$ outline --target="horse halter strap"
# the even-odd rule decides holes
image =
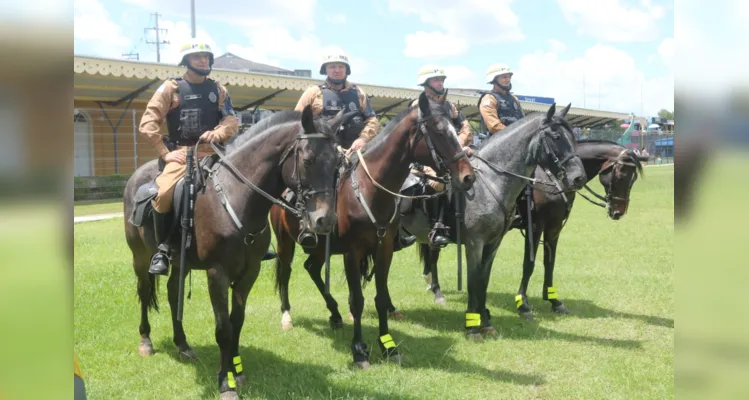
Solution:
[[[440,170],[445,169],[448,165],[456,162],[463,157],[467,157],[466,152],[462,150],[450,158],[445,158],[438,154],[426,127],[426,121],[435,117],[431,115],[424,118],[419,118],[417,122],[417,137],[412,147],[416,144],[421,137],[423,137],[430,151],[433,160]]]
[[[580,193],[585,199],[594,204],[604,208],[610,206],[611,200],[616,200],[628,202],[630,198],[622,198],[612,195],[612,183],[609,183],[606,196],[602,196],[594,191],[586,184],[584,187],[594,196],[600,200],[605,202],[605,204],[599,203],[592,200]],[[612,168],[615,175],[617,171],[617,166],[629,166],[636,168],[636,164],[630,162],[624,161],[624,156],[628,153],[628,149],[623,149],[613,161],[604,163],[604,164],[599,171],[599,175]]]
[[[296,200],[296,204],[295,205],[297,213],[295,213],[296,218],[301,218],[304,208],[306,200],[317,194],[323,194],[333,192],[335,189],[319,189],[311,188],[305,189],[302,187],[301,176],[299,173],[299,159],[298,154],[300,150],[299,147],[299,142],[302,140],[319,139],[331,139],[328,135],[317,133],[311,134],[303,134],[297,135],[294,145],[291,146],[285,150],[278,164],[280,166],[284,163],[292,151],[295,151],[295,158],[294,171],[292,175],[297,177]]]

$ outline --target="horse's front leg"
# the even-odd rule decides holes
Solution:
[[[481,282],[482,277],[481,270],[483,249],[484,245],[479,241],[467,241],[466,246],[467,272],[467,306],[465,318],[465,337],[479,342],[484,340],[481,335],[481,311],[477,295],[483,286]]]
[[[193,361],[197,360],[197,355],[187,342],[185,333],[183,327],[183,322],[177,320],[179,289],[179,268],[177,267],[172,269],[171,273],[168,279],[167,286],[168,296],[171,312],[171,316],[173,328],[173,342],[178,347],[180,359],[187,361]],[[179,266],[178,262],[175,266]],[[185,276],[187,276],[187,270]]]
[[[438,262],[440,254],[440,248],[434,249],[429,249],[430,255],[429,260],[431,271],[432,280],[431,283],[431,290],[434,294],[434,300],[436,304],[442,306],[446,305],[446,299],[444,295],[441,291],[439,280],[438,266]]]
[[[493,263],[497,252],[501,244],[502,239],[500,238],[498,242],[486,244],[483,249],[482,253],[480,289],[476,296],[477,298],[479,308],[481,311],[481,332],[492,336],[497,335],[497,330],[491,325],[491,317],[489,309],[486,308],[486,299]]]
[[[324,282],[321,274],[324,263],[325,263],[324,254],[314,253],[309,255],[304,264],[304,266],[318,290],[323,297],[326,303],[326,306],[330,312],[329,323],[331,329],[340,329],[343,325],[343,320],[338,308],[338,304],[332,294],[326,294],[325,289]]]
[[[557,288],[553,286],[553,279],[555,263],[556,251],[560,233],[560,230],[551,230],[551,229],[544,232],[544,240],[545,244],[544,249],[544,270],[543,299],[549,301],[551,304],[552,311],[561,314],[569,314],[568,310],[558,296]]]
[[[534,260],[535,259],[542,232],[539,226],[533,226],[533,251],[532,254],[527,243],[527,236],[524,242],[524,252],[523,273],[519,289],[515,297],[515,305],[519,315],[528,320],[532,320],[533,318],[532,311],[527,299],[527,290],[530,279],[534,271],[535,266],[535,262],[530,260],[532,255]]]
[[[232,351],[233,335],[232,324],[229,313],[228,304],[228,296],[229,280],[223,269],[214,267],[207,270],[208,288],[216,323],[215,334],[215,338],[220,350],[220,368],[217,378],[219,391],[221,394],[221,399],[238,399],[236,382],[234,372],[233,356]]]
[[[361,284],[361,275],[360,264],[362,260],[361,250],[352,247],[344,257],[346,276],[349,289],[349,300],[351,313],[353,318],[354,332],[351,348],[355,364],[360,368],[364,369],[369,367],[369,352],[366,343],[362,340],[361,320],[364,304],[364,299]]]
[[[262,251],[257,251],[251,254],[247,251],[243,275],[233,284],[231,300],[232,304],[230,320],[232,331],[231,344],[232,364],[236,385],[239,387],[245,385],[245,377],[239,349],[240,338],[245,316],[245,312],[248,296],[259,274],[261,259],[263,255]]]
[[[388,318],[392,306],[387,281],[393,254],[392,241],[387,236],[381,242],[378,253],[375,257],[375,266],[376,294],[375,301],[379,322],[379,333],[378,344],[383,355],[386,359],[395,361],[401,363],[401,356],[397,350],[397,346],[389,331],[388,322]]]

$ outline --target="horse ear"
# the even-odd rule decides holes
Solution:
[[[556,111],[556,103],[554,102],[550,107],[547,113],[545,120],[547,122],[551,122],[552,118],[554,115]]]
[[[559,114],[561,118],[566,118],[566,116],[569,111],[571,107],[571,103],[569,103],[561,112],[560,110],[560,114]]]
[[[431,115],[429,103],[429,99],[427,97],[425,92],[422,92],[419,97],[419,102],[418,100],[419,108],[423,116],[427,116]]]
[[[311,105],[306,105],[302,112],[301,123],[305,133],[316,133],[317,128],[315,127],[314,120],[313,111],[312,113]]]
[[[339,128],[344,121],[345,116],[344,109],[343,109],[338,112],[334,118],[333,118],[328,122],[328,126],[331,132],[337,132]]]

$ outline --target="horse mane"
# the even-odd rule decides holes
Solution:
[[[252,139],[271,128],[275,126],[290,122],[301,121],[301,114],[303,113],[293,110],[284,110],[274,113],[270,116],[263,119],[249,128],[239,133],[227,142],[226,149],[226,153],[229,154],[236,151]]]
[[[633,151],[632,149],[627,149],[626,147],[619,144],[613,141],[602,139],[583,139],[576,142],[579,144],[594,144],[609,145],[621,148],[627,150],[626,154],[630,161],[634,163],[639,174],[644,174],[643,166],[639,158]]]
[[[384,143],[394,130],[397,125],[411,112],[419,106],[414,106],[402,111],[387,123],[386,126],[381,129],[379,133],[374,136],[365,146],[362,150],[365,150],[376,147]],[[354,170],[355,170],[359,163],[359,157],[351,157],[349,166],[341,176],[341,181],[345,178]]]

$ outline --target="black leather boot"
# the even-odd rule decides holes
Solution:
[[[404,235],[399,228],[394,238],[393,250],[394,252],[410,246],[416,241],[416,237],[413,235]]]
[[[444,234],[445,226],[442,221],[444,208],[443,203],[444,196],[439,197],[427,200],[430,220],[433,224],[433,228],[429,234],[430,245],[434,246],[443,247],[449,244],[449,240]]]
[[[158,251],[152,256],[149,273],[156,275],[168,275],[168,271],[170,260],[170,255],[171,251],[167,239],[168,235],[167,216],[170,214],[162,214],[153,209],[154,231],[156,241],[158,244]]]
[[[265,261],[274,259],[278,256],[277,255],[273,250],[269,249],[268,249],[262,259],[262,261]]]

